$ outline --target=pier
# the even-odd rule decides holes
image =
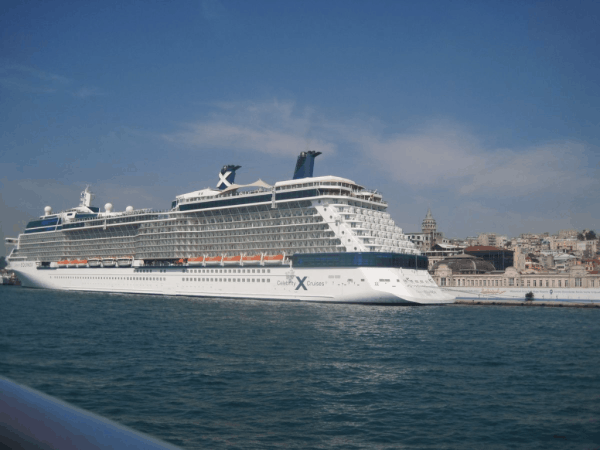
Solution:
[[[600,302],[586,302],[564,301],[543,301],[535,300],[531,301],[519,300],[508,300],[500,299],[488,300],[484,299],[470,300],[463,300],[457,299],[454,304],[457,305],[472,305],[495,306],[513,306],[536,307],[559,307],[582,308],[596,308],[600,309]]]

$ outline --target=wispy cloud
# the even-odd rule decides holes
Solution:
[[[233,150],[244,150],[275,155],[294,155],[305,149],[309,143],[311,149],[331,153],[336,152],[336,145],[321,138],[310,135],[310,122],[309,111],[305,111],[299,115],[295,113],[294,102],[284,102],[274,101],[267,103],[220,103],[215,105],[217,110],[204,120],[193,123],[183,124],[181,131],[169,134],[163,134],[163,138],[171,142],[178,142],[199,149],[208,149],[225,148]]]
[[[299,110],[292,101],[273,101],[261,103],[214,103],[215,111],[204,119],[196,122],[183,124],[180,131],[163,135],[165,139],[199,149],[218,149],[243,150],[285,156],[294,155],[306,148],[309,140],[311,149],[331,153],[338,151],[338,146],[354,153],[365,165],[375,163],[392,179],[420,191],[431,189],[443,189],[463,198],[491,197],[504,198],[551,194],[574,194],[583,189],[599,188],[599,182],[587,172],[587,155],[589,150],[584,143],[568,141],[545,143],[518,148],[492,148],[485,146],[480,138],[466,127],[451,121],[435,121],[413,130],[395,133],[386,132],[386,126],[375,119],[352,120],[348,122],[321,117],[312,109]]]
[[[82,86],[72,91],[70,87],[73,83],[73,80],[67,77],[53,73],[40,70],[36,68],[7,61],[0,61],[0,86],[9,89],[16,89],[27,92],[34,93],[55,93],[59,91],[66,92],[71,91],[73,96],[82,99],[105,95],[101,90],[95,87]]]
[[[0,85],[8,89],[16,89],[27,92],[36,93],[53,93],[57,91],[57,89],[49,87],[39,86],[35,86],[16,80],[16,79],[0,77]]]
[[[492,196],[499,197],[529,195],[537,193],[572,193],[598,184],[596,180],[586,173],[586,147],[583,143],[571,141],[545,143],[519,148],[486,148],[478,137],[456,123],[437,123],[410,133],[403,133],[387,136],[366,132],[352,137],[366,155],[380,162],[395,179],[418,188],[440,186],[455,190],[460,196]]]
[[[26,74],[30,75],[41,80],[56,82],[63,84],[67,84],[71,82],[69,78],[56,74],[48,72],[42,71],[36,68],[19,64],[9,62],[5,62],[0,64],[0,72],[8,73],[9,72],[17,73]]]
[[[80,87],[80,88],[73,92],[73,95],[78,98],[82,99],[86,99],[90,97],[101,96],[106,95],[97,88],[93,87]]]
[[[53,73],[42,71],[36,68],[6,61],[0,61],[0,85],[7,89],[16,89],[27,92],[36,93],[54,93],[68,84],[72,81],[66,77]]]

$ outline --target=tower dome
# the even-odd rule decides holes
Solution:
[[[426,216],[422,223],[422,232],[425,233],[435,233],[437,228],[436,222],[431,213],[430,207],[429,209],[428,207],[428,211]]]

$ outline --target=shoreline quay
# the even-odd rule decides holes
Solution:
[[[513,306],[536,307],[560,307],[583,308],[600,308],[600,303],[596,302],[583,303],[573,302],[549,301],[544,301],[504,300],[500,299],[488,300],[483,299],[471,300],[463,300],[457,299],[453,305],[469,305],[492,306]]]

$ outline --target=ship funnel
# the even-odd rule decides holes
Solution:
[[[299,179],[304,178],[313,177],[314,159],[322,152],[311,151],[306,152],[301,152],[297,160],[296,168],[295,169],[293,179]]]
[[[219,174],[219,181],[216,187],[221,190],[223,190],[231,186],[234,182],[236,171],[238,169],[242,166],[232,165],[225,165],[221,170]]]

